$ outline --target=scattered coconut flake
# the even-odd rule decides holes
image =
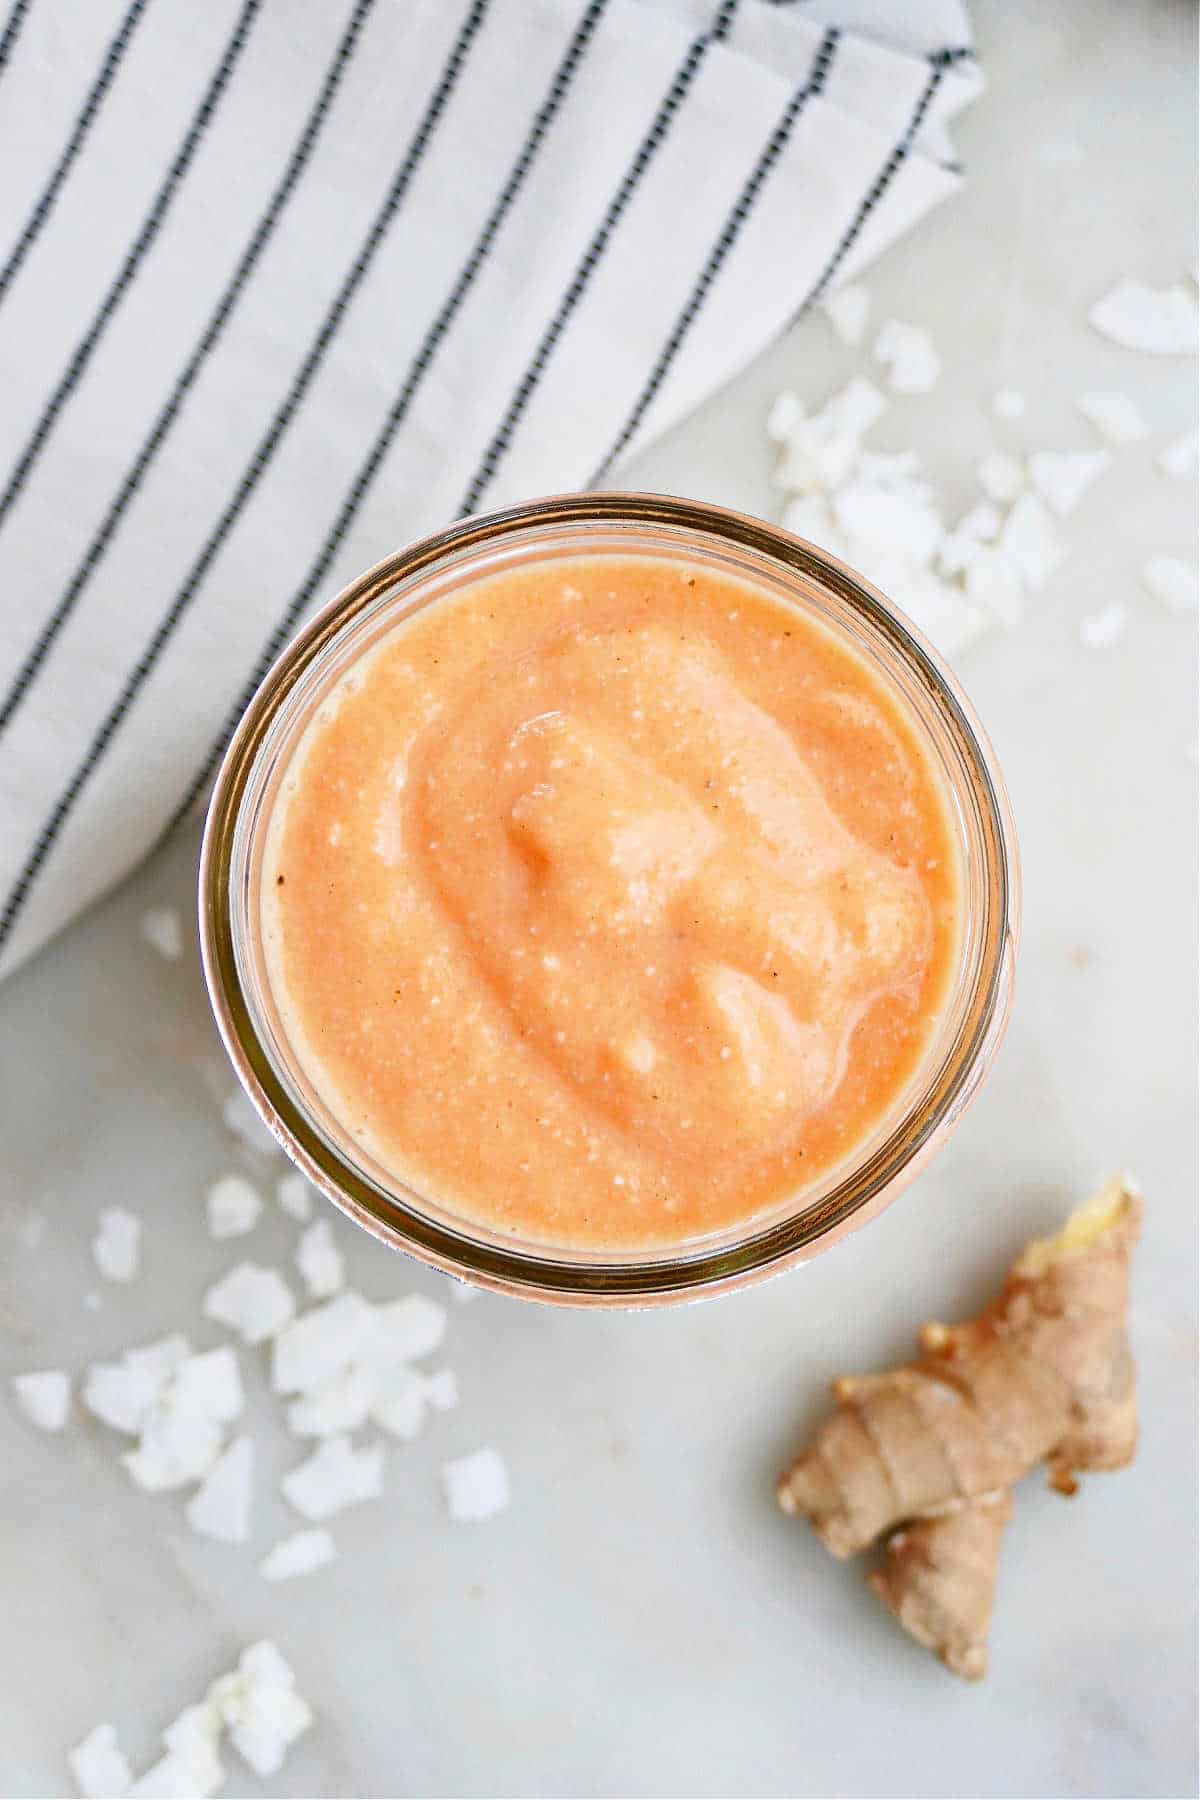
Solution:
[[[402,1440],[411,1441],[421,1433],[429,1410],[448,1411],[458,1404],[457,1379],[449,1368],[428,1376],[406,1364],[397,1364],[381,1374],[371,1405],[370,1415],[374,1423]]]
[[[248,1648],[239,1659],[237,1670],[215,1682],[208,1698],[229,1730],[234,1749],[258,1776],[265,1777],[278,1773],[288,1747],[314,1723],[311,1709],[296,1690],[294,1673],[272,1641],[264,1640]]]
[[[278,1179],[275,1190],[277,1202],[286,1215],[301,1223],[307,1223],[312,1217],[314,1194],[312,1187],[298,1171],[291,1171]]]
[[[214,1465],[221,1451],[222,1433],[220,1424],[200,1411],[176,1405],[169,1388],[151,1408],[142,1425],[136,1450],[122,1455],[121,1460],[135,1483],[146,1492],[170,1491],[203,1478]]]
[[[296,1252],[296,1264],[309,1294],[316,1298],[325,1298],[337,1292],[344,1283],[344,1267],[342,1255],[334,1241],[331,1223],[328,1218],[321,1218],[310,1226],[302,1235]]]
[[[1079,640],[1088,649],[1105,649],[1113,647],[1125,633],[1129,617],[1129,608],[1118,602],[1113,602],[1082,621],[1079,626]]]
[[[798,397],[792,390],[782,390],[773,403],[767,418],[766,431],[769,438],[776,443],[786,443],[797,429],[804,417],[804,410]]]
[[[1173,477],[1193,480],[1197,473],[1200,438],[1194,428],[1167,446],[1157,455],[1156,463],[1161,471]]]
[[[1196,611],[1198,602],[1197,593],[1198,575],[1196,566],[1171,556],[1157,556],[1150,559],[1143,565],[1141,573],[1143,584],[1149,593],[1172,611],[1181,612]]]
[[[377,1393],[378,1379],[375,1370],[367,1363],[354,1363],[314,1388],[306,1391],[287,1407],[286,1421],[289,1431],[297,1437],[325,1437],[354,1430],[366,1421]]]
[[[1098,332],[1121,347],[1156,354],[1195,354],[1197,350],[1198,315],[1195,297],[1180,283],[1159,290],[1134,280],[1123,279],[1089,310],[1088,319]]]
[[[208,1290],[203,1301],[204,1315],[234,1330],[247,1344],[256,1345],[274,1336],[286,1327],[295,1314],[295,1299],[278,1270],[247,1263],[237,1265]]]
[[[918,491],[913,483],[895,487],[860,479],[847,482],[833,497],[832,511],[839,528],[850,539],[903,554],[921,565],[931,559],[945,534],[944,524],[925,492]]]
[[[130,1765],[118,1746],[115,1727],[111,1724],[98,1725],[78,1746],[68,1752],[68,1762],[80,1793],[87,1800],[120,1800],[127,1792],[133,1779]]]
[[[227,1130],[248,1149],[260,1154],[279,1154],[279,1146],[274,1136],[260,1116],[243,1090],[239,1088],[231,1092],[222,1106],[222,1117]]]
[[[992,451],[977,466],[977,480],[989,499],[1003,505],[1013,503],[1023,492],[1026,485],[1026,474],[1024,465],[1019,458],[1005,451]]]
[[[295,1319],[274,1339],[271,1384],[277,1393],[286,1394],[309,1391],[336,1376],[351,1363],[365,1360],[375,1347],[377,1339],[376,1309],[359,1294],[350,1289]]]
[[[826,296],[820,303],[831,324],[838,339],[847,346],[855,346],[860,343],[864,333],[870,308],[869,292],[861,285],[851,284],[839,288]]]
[[[1140,440],[1148,436],[1148,427],[1136,403],[1126,395],[1118,391],[1088,391],[1080,396],[1076,403],[1079,410],[1105,440],[1114,445],[1126,445]]]
[[[505,1510],[510,1502],[510,1486],[506,1466],[497,1451],[488,1446],[476,1452],[448,1462],[441,1467],[449,1515],[455,1522],[483,1522]]]
[[[803,493],[836,487],[847,475],[857,455],[861,438],[886,409],[887,403],[882,393],[870,382],[856,376],[817,413],[808,417],[802,414],[783,442],[781,458],[775,472],[776,483],[787,491]]]
[[[1104,450],[1089,452],[1035,452],[1029,459],[1029,474],[1033,488],[1059,517],[1064,517],[1074,510],[1095,480],[1111,466],[1111,454]]]
[[[63,1429],[67,1421],[70,1405],[70,1377],[63,1371],[36,1371],[12,1377],[12,1386],[17,1404],[28,1420],[42,1431],[55,1432]]]
[[[873,356],[889,369],[888,385],[894,392],[904,395],[916,395],[928,392],[934,387],[940,374],[941,364],[928,333],[921,328],[895,320],[889,320],[882,327],[875,342]]]
[[[1006,420],[1016,420],[1025,416],[1027,409],[1027,399],[1023,393],[1009,388],[996,391],[992,401],[992,410],[996,416]]]
[[[1024,591],[1018,571],[1006,553],[986,546],[979,546],[978,552],[970,561],[965,573],[965,587],[968,598],[975,604],[980,605],[1004,627],[1014,629],[1020,622],[1024,612]]]
[[[183,932],[179,912],[173,906],[151,907],[143,913],[140,923],[140,934],[143,940],[165,960],[178,961],[183,954]]]
[[[962,574],[980,557],[986,545],[993,543],[998,537],[1004,520],[997,507],[989,501],[982,501],[973,506],[954,529],[943,538],[937,553],[937,566],[942,574],[950,576]]]
[[[297,1531],[277,1542],[259,1565],[260,1574],[269,1581],[287,1580],[312,1573],[331,1562],[336,1557],[336,1546],[331,1533],[322,1526],[311,1529]]]
[[[314,1523],[324,1522],[348,1506],[379,1496],[383,1489],[383,1447],[374,1443],[355,1451],[346,1435],[335,1435],[323,1439],[311,1456],[283,1478],[280,1489],[297,1512]]]
[[[92,1252],[99,1273],[108,1281],[126,1283],[134,1280],[139,1271],[141,1223],[137,1216],[123,1208],[111,1207],[100,1210],[97,1232],[92,1242]]]
[[[220,1714],[208,1701],[185,1709],[163,1734],[167,1754],[140,1778],[129,1791],[130,1800],[206,1800],[223,1786],[225,1771],[218,1754],[221,1729]]]
[[[254,1184],[245,1177],[237,1173],[220,1178],[209,1188],[206,1198],[206,1214],[209,1233],[215,1240],[223,1240],[246,1234],[257,1225],[262,1212],[262,1199]]]
[[[451,1411],[458,1406],[460,1397],[457,1377],[452,1369],[446,1368],[435,1372],[424,1378],[425,1393],[430,1406],[435,1411]]]
[[[1009,560],[1026,588],[1037,592],[1044,586],[1063,558],[1065,550],[1048,509],[1038,496],[1025,492],[1016,501],[1007,517],[1000,537],[1000,549]]]
[[[427,1355],[441,1343],[445,1335],[448,1322],[446,1311],[439,1303],[422,1294],[416,1293],[376,1308],[376,1334],[374,1354],[378,1361],[412,1361]]]
[[[237,1355],[229,1346],[221,1346],[213,1350],[188,1357],[178,1364],[171,1383],[172,1402],[177,1408],[198,1413],[219,1423],[228,1423],[241,1415],[244,1398]]]
[[[138,1435],[150,1411],[167,1387],[176,1367],[190,1354],[187,1340],[179,1336],[173,1336],[139,1349],[126,1350],[119,1363],[95,1363],[86,1371],[81,1398],[86,1409],[112,1428],[131,1436]]]
[[[217,1460],[187,1506],[186,1517],[192,1528],[200,1534],[228,1544],[244,1543],[249,1538],[253,1482],[254,1447],[250,1437],[243,1435],[234,1439]]]

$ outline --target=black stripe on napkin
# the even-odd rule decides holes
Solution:
[[[203,764],[165,830],[165,838],[188,813],[207,784],[246,706],[322,581],[404,417],[420,383],[482,267],[494,241],[533,164],[538,151],[608,4],[608,0],[590,0],[553,78],[547,94],[483,228],[447,298],[425,336],[382,427],[358,471],[311,568],[267,640],[251,674],[213,742]]]
[[[0,913],[0,949],[11,934],[27,897],[75,804],[140,690],[191,603],[219,549],[262,476],[338,330],[343,315],[369,267],[409,187],[452,94],[470,48],[486,13],[488,0],[472,0],[462,27],[385,199],[265,436],[261,439],[215,527],[132,670],[118,698],[93,737],[87,751],[45,821]]]
[[[133,0],[107,50],[98,73],[52,173],[32,211],[0,275],[0,304],[2,302],[33,244],[52,211],[64,182],[84,143],[134,32],[149,0]]]
[[[6,67],[21,31],[31,0],[15,0],[0,37],[0,75]]]
[[[236,66],[263,0],[245,0],[206,90],[116,276],[100,304],[89,327],[74,350],[0,496],[0,528],[6,518],[64,405],[74,390],[145,257],[153,245]]]
[[[660,147],[688,93],[710,47],[728,36],[740,0],[722,0],[711,25],[692,41],[649,128],[626,171],[566,289],[559,304],[513,394],[469,484],[459,509],[460,517],[474,511],[500,467],[520,419],[571,316],[582,297],[629,202]]]
[[[217,344],[308,163],[338,87],[375,0],[357,0],[316,98],[283,172],[236,265],[232,275],[79,564],[0,706],[0,733],[16,710],[102,559],[146,473],[167,436],[197,376]]]
[[[826,30],[804,83],[793,93],[730,212],[626,420],[588,486],[596,486],[633,437],[660,388],[752,210],[771,171],[788,142],[795,125],[809,100],[823,91],[841,36],[836,26]]]

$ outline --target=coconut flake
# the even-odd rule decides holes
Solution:
[[[838,339],[847,346],[856,346],[861,342],[869,315],[870,299],[868,291],[860,285],[851,284],[839,288],[826,296],[820,303]]]
[[[506,1467],[498,1452],[489,1446],[476,1452],[448,1462],[441,1467],[449,1516],[456,1522],[484,1522],[506,1509],[510,1502],[510,1486]]]
[[[138,1780],[129,1791],[131,1800],[206,1800],[218,1791],[225,1779],[225,1771],[218,1754],[221,1726],[220,1715],[208,1701],[185,1709],[163,1734],[168,1753]]]
[[[1032,591],[1040,591],[1064,557],[1065,551],[1048,509],[1037,495],[1025,492],[1014,504],[1005,522],[1000,539],[1000,549],[1010,562],[1026,588]]]
[[[1019,574],[1009,557],[1002,551],[981,545],[966,570],[965,579],[966,594],[971,602],[981,606],[1006,628],[1013,629],[1020,623],[1024,610],[1024,591]]]
[[[354,1430],[365,1422],[374,1402],[379,1380],[373,1368],[364,1363],[354,1363],[292,1402],[286,1410],[287,1428],[297,1437],[325,1437]]]
[[[1005,420],[1014,421],[1025,416],[1027,409],[1026,395],[1010,388],[996,391],[992,401],[992,411],[996,416]]]
[[[348,1506],[379,1496],[383,1489],[383,1447],[374,1443],[355,1451],[346,1435],[335,1435],[322,1440],[311,1456],[283,1478],[280,1489],[297,1512],[314,1523],[324,1522]]]
[[[1148,560],[1142,567],[1142,582],[1148,592],[1172,611],[1181,612],[1196,611],[1198,602],[1197,593],[1198,575],[1196,566],[1171,556],[1157,556]]]
[[[1195,297],[1181,283],[1158,290],[1135,280],[1123,279],[1089,310],[1088,319],[1098,332],[1121,347],[1156,354],[1197,354],[1198,313]]]
[[[935,508],[921,494],[854,479],[840,489],[833,499],[833,515],[842,533],[856,542],[901,553],[919,564],[927,564],[945,535],[945,527]]]
[[[1076,402],[1078,409],[1108,443],[1118,446],[1126,445],[1144,439],[1148,434],[1148,427],[1136,403],[1122,392],[1105,390],[1088,392],[1080,396]]]
[[[86,1372],[81,1397],[86,1409],[112,1428],[131,1436],[139,1434],[150,1411],[166,1390],[177,1367],[189,1356],[190,1346],[183,1336],[173,1335],[149,1345],[124,1351],[120,1363],[95,1363]]]
[[[97,1726],[82,1742],[69,1752],[67,1759],[80,1793],[87,1800],[120,1800],[128,1792],[132,1779],[130,1765],[118,1745],[115,1727],[110,1723]]]
[[[165,1395],[151,1408],[142,1425],[137,1449],[122,1456],[121,1460],[135,1483],[146,1492],[169,1491],[202,1479],[214,1465],[221,1450],[222,1431],[220,1424],[199,1411],[177,1405],[169,1388]]]
[[[1113,602],[1080,622],[1079,629],[1080,642],[1089,649],[1105,649],[1113,647],[1125,633],[1129,617],[1129,608],[1118,602]]]
[[[331,1223],[327,1217],[314,1222],[302,1235],[296,1253],[296,1264],[309,1294],[316,1298],[325,1298],[337,1292],[344,1283],[344,1266],[342,1256],[334,1241]]]
[[[989,501],[981,501],[969,509],[954,530],[943,539],[937,552],[937,566],[944,575],[962,574],[979,558],[985,545],[994,543],[1002,529],[1003,518],[997,507]]]
[[[336,1545],[330,1532],[321,1527],[295,1532],[277,1542],[259,1565],[260,1574],[269,1581],[287,1580],[312,1573],[331,1562],[336,1557]]]
[[[222,1107],[222,1115],[226,1130],[247,1148],[258,1154],[278,1154],[279,1146],[274,1136],[260,1116],[243,1090],[239,1088],[230,1093]]]
[[[234,1173],[221,1178],[211,1185],[206,1196],[206,1214],[209,1233],[215,1240],[223,1240],[246,1234],[256,1226],[261,1215],[263,1202],[258,1190],[245,1176]]]
[[[227,1543],[243,1543],[249,1538],[253,1480],[254,1446],[249,1437],[242,1435],[233,1440],[216,1462],[186,1508],[186,1517],[192,1528],[200,1534]]]
[[[398,1364],[381,1375],[371,1406],[371,1417],[374,1423],[402,1440],[411,1441],[420,1434],[430,1409],[438,1411],[452,1410],[458,1403],[458,1382],[452,1371],[445,1369],[428,1376],[406,1364]]]
[[[977,478],[981,487],[990,500],[1003,505],[1012,504],[1023,492],[1026,485],[1026,473],[1024,465],[1019,458],[1005,451],[992,451],[977,466]]]
[[[341,1373],[349,1364],[365,1360],[376,1346],[377,1333],[376,1310],[360,1295],[351,1289],[299,1316],[278,1335],[273,1346],[272,1385],[276,1393],[287,1394],[310,1391]]]
[[[31,1423],[43,1431],[56,1432],[63,1429],[69,1416],[70,1402],[70,1377],[63,1371],[40,1371],[17,1375],[11,1379],[17,1405]]]
[[[143,940],[165,960],[178,962],[183,952],[183,930],[178,910],[169,906],[148,908],[142,915],[140,923],[140,934]]]
[[[244,1651],[234,1672],[219,1679],[210,1691],[209,1701],[229,1730],[234,1749],[258,1776],[265,1777],[277,1773],[291,1744],[313,1724],[312,1711],[296,1690],[293,1672],[273,1642],[265,1639]]]
[[[445,1336],[448,1320],[446,1310],[437,1302],[422,1294],[415,1293],[376,1308],[376,1333],[374,1356],[380,1362],[411,1361],[423,1357],[439,1346]]]
[[[1175,440],[1161,451],[1156,458],[1157,467],[1169,476],[1186,479],[1194,479],[1197,473],[1199,440],[1197,431],[1193,429]]]
[[[825,490],[836,487],[847,475],[856,458],[861,437],[885,411],[887,403],[882,393],[870,382],[856,376],[816,414],[808,417],[802,415],[784,440],[781,458],[774,475],[777,485],[796,494]]]
[[[174,1373],[171,1389],[174,1404],[181,1409],[195,1412],[219,1423],[227,1423],[240,1416],[244,1403],[240,1371],[236,1353],[228,1346],[221,1346],[211,1351],[191,1356],[180,1362]]]
[[[314,1194],[312,1187],[299,1172],[293,1171],[279,1178],[275,1190],[277,1202],[285,1214],[300,1223],[307,1223],[312,1217]]]
[[[895,320],[889,320],[882,327],[876,339],[873,352],[874,358],[889,368],[888,384],[894,392],[904,395],[924,394],[934,387],[940,374],[941,364],[928,333],[921,328]]]
[[[208,1290],[203,1301],[204,1315],[232,1329],[248,1344],[256,1345],[275,1335],[285,1328],[295,1314],[295,1301],[289,1288],[277,1270],[246,1263],[237,1265]]]
[[[1099,450],[1092,452],[1036,452],[1029,458],[1029,474],[1033,488],[1059,517],[1064,517],[1074,510],[1095,480],[1112,465],[1110,452]]]
[[[96,1266],[103,1278],[111,1282],[129,1283],[139,1272],[141,1223],[137,1216],[120,1206],[101,1209],[98,1218],[98,1230],[92,1242],[92,1252]]]
[[[766,425],[767,436],[774,442],[786,445],[804,420],[804,409],[797,395],[792,390],[783,390],[778,394],[768,414]]]

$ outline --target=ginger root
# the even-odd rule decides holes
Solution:
[[[785,1512],[806,1516],[832,1554],[846,1558],[884,1537],[887,1564],[869,1580],[905,1629],[959,1675],[977,1680],[984,1672],[998,1552],[1014,1484],[1039,1462],[1046,1465],[1051,1485],[1066,1495],[1075,1492],[1077,1472],[1120,1468],[1133,1459],[1137,1429],[1134,1372],[1126,1328],[1129,1266],[1143,1217],[1140,1194],[1128,1178],[1114,1178],[1051,1239],[1031,1242],[1013,1266],[999,1295],[977,1318],[957,1326],[929,1323],[919,1332],[919,1360],[875,1377],[841,1377],[832,1385],[836,1405],[811,1444],[779,1480],[776,1494]]]

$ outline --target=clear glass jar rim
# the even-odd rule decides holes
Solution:
[[[892,1201],[953,1128],[978,1089],[1007,1023],[1019,918],[1019,865],[1007,794],[988,739],[957,681],[919,632],[868,582],[829,554],[765,521],[705,503],[655,494],[603,493],[552,497],[465,520],[393,554],[349,584],[284,648],[242,717],[217,776],[206,822],[199,877],[200,934],[207,984],[218,1026],[242,1086],[289,1156],[344,1211],[376,1236],[449,1273],[510,1293],[567,1304],[651,1305],[730,1290],[809,1258]],[[599,526],[661,528],[747,551],[825,588],[890,643],[944,714],[971,771],[983,821],[991,910],[968,1033],[950,1057],[937,1093],[922,1095],[875,1153],[824,1196],[781,1221],[713,1251],[610,1265],[577,1262],[527,1247],[498,1248],[430,1219],[396,1191],[385,1193],[344,1160],[292,1097],[259,1036],[236,952],[233,835],[270,726],[303,674],[346,633],[365,610],[400,582],[539,528],[587,529]]]

